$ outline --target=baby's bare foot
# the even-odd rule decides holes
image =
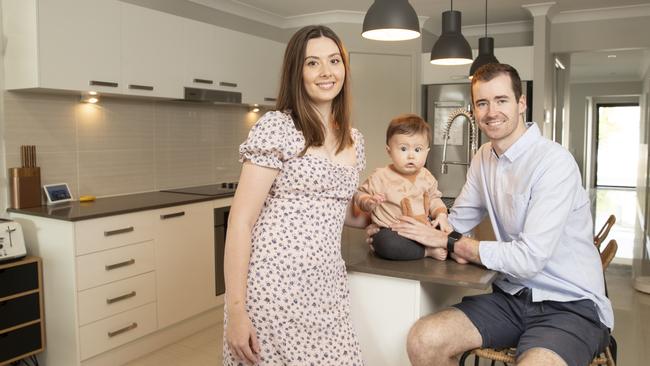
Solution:
[[[447,250],[443,248],[433,248],[427,247],[425,250],[425,257],[430,257],[439,260],[445,260],[447,257]]]

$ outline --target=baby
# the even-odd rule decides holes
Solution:
[[[430,248],[403,237],[390,229],[390,225],[399,221],[399,217],[404,215],[413,217],[422,222],[429,224],[429,217],[434,218],[432,225],[440,225],[441,230],[447,233],[453,231],[447,220],[447,209],[442,200],[437,181],[424,166],[429,150],[431,139],[431,131],[429,125],[420,117],[414,114],[406,114],[395,117],[389,124],[386,135],[386,149],[392,161],[390,165],[376,169],[373,173],[359,188],[355,198],[355,204],[362,210],[371,214],[372,222],[380,226],[380,231],[373,236],[373,245],[375,253],[380,257],[393,260],[408,260],[419,259],[427,256],[441,260],[446,259],[447,251],[442,248]]]

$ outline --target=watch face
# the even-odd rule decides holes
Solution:
[[[448,236],[453,239],[458,240],[462,237],[462,234],[458,232],[454,231],[452,231]]]

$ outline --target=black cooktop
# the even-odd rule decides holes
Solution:
[[[169,189],[163,190],[160,192],[166,192],[188,194],[206,196],[217,196],[230,195],[234,194],[237,186],[237,182],[228,182],[226,183],[221,183],[208,185],[188,187]]]

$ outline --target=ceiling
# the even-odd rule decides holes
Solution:
[[[316,22],[326,22],[349,21],[361,23],[364,14],[375,0],[188,0],[201,4],[282,28],[295,28]],[[548,15],[552,22],[576,21],[617,17],[650,16],[650,0],[487,0],[488,4],[488,21],[492,34],[532,31],[532,14],[523,6],[549,4],[545,1],[556,3],[550,8]],[[600,81],[625,81],[640,80],[650,61],[650,52],[646,50],[618,50],[614,53],[608,51],[572,53],[571,58],[571,82]],[[434,34],[439,33],[441,13],[450,9],[451,0],[408,0],[420,18],[420,25]],[[480,35],[485,21],[485,2],[481,0],[455,0],[452,7],[462,12],[463,33],[467,35]],[[616,58],[607,58],[608,54],[617,54]]]
[[[635,50],[602,51],[590,52],[571,53],[570,72],[571,83],[592,82],[623,81],[637,81],[641,79],[648,66],[647,62],[650,59],[648,50],[635,49]]]
[[[329,0],[325,1],[303,0],[225,0],[232,3],[236,3],[280,17],[287,18],[338,10],[339,11],[365,12],[373,2],[372,0]],[[494,23],[513,22],[531,20],[531,15],[522,5],[542,3],[546,0],[488,0],[488,23]],[[553,0],[556,4],[552,6],[551,12],[571,12],[589,9],[595,9],[611,7],[620,7],[650,4],[650,0]],[[463,25],[478,25],[484,23],[485,2],[480,0],[457,0],[453,2],[454,9],[462,12]],[[449,9],[451,1],[443,0],[409,0],[419,16],[426,17],[437,17],[444,11]]]

